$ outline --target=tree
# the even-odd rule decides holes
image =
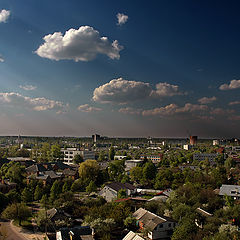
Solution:
[[[2,193],[0,191],[0,214],[2,211],[7,205],[9,201],[7,197]]]
[[[75,164],[79,164],[83,162],[83,157],[80,155],[78,154],[74,156],[73,161]]]
[[[156,176],[157,169],[156,168],[154,164],[150,161],[148,162],[144,165],[143,172],[143,178],[146,180],[153,180]]]
[[[134,230],[136,230],[136,226],[137,220],[136,218],[130,215],[130,216],[127,217],[124,221],[124,225],[130,230],[136,231]]]
[[[94,181],[91,181],[87,187],[86,188],[86,192],[91,193],[91,192],[95,192],[97,190],[97,186],[95,185]]]
[[[33,201],[32,197],[32,193],[30,192],[28,188],[25,187],[22,193],[21,198],[24,203],[28,203]]]
[[[105,155],[103,151],[100,151],[98,158],[98,161],[101,162],[105,160]]]
[[[34,193],[34,199],[38,201],[39,200],[42,198],[43,194],[42,186],[41,188],[38,184],[37,186]]]
[[[125,165],[124,167],[125,160],[117,160],[110,162],[108,167],[108,171],[110,179],[113,180],[117,181],[121,181],[122,176],[123,178],[124,169]]]
[[[60,194],[62,189],[61,184],[58,180],[55,180],[50,190],[50,201],[53,202],[56,198],[57,200],[58,195]]]
[[[122,189],[121,188],[118,192],[117,196],[119,199],[126,198],[127,194],[126,195],[126,190]]]
[[[17,189],[13,189],[9,191],[6,195],[6,196],[8,199],[10,203],[16,203],[21,201],[21,197],[20,194],[15,190]]]
[[[89,181],[93,181],[95,182],[99,173],[100,168],[96,160],[86,160],[86,161],[81,163],[79,167],[79,177],[84,181],[85,185],[87,185],[91,182]]]
[[[3,218],[17,220],[19,221],[19,225],[21,226],[21,221],[28,219],[31,215],[31,211],[29,209],[25,204],[21,203],[14,203],[10,205],[3,211],[2,216]]]
[[[109,160],[114,160],[115,152],[114,148],[112,145],[109,150]]]
[[[134,167],[130,170],[130,177],[131,181],[135,182],[140,183],[143,178],[143,168],[138,166]]]
[[[59,145],[52,145],[51,148],[51,157],[52,159],[50,160],[54,161],[58,161],[62,159],[63,157],[63,152],[62,154],[61,149]]]

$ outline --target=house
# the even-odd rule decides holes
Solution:
[[[144,238],[143,238],[137,234],[131,231],[121,240],[144,240]]]
[[[133,185],[128,183],[112,182],[113,183],[106,184],[104,188],[99,192],[99,195],[103,197],[108,202],[113,200],[117,198],[118,194],[118,192],[122,189],[126,191],[126,196],[130,196],[136,193],[136,189]]]
[[[145,228],[149,230],[148,237],[149,238],[153,240],[158,239],[170,239],[174,229],[177,225],[176,221],[167,217],[161,217],[142,208],[140,208],[135,212],[133,213],[133,217],[135,217],[141,230]]]
[[[223,184],[220,188],[219,195],[222,196],[226,196],[224,195],[230,196],[236,200],[240,199],[240,186],[238,185],[227,185]]]
[[[213,216],[214,215],[210,213],[199,207],[194,211],[197,213],[197,218],[196,216],[195,222],[196,226],[197,226],[202,229],[207,219]]]
[[[56,240],[94,240],[94,236],[93,229],[89,226],[78,226],[80,227],[68,228],[63,228],[56,232]]]
[[[128,172],[134,167],[138,166],[139,165],[145,161],[140,159],[141,160],[132,159],[134,160],[126,160],[125,163],[125,171]]]
[[[164,154],[160,153],[156,155],[142,155],[141,154],[140,159],[144,160],[145,159],[150,160],[154,163],[158,163],[163,159],[163,155]]]
[[[76,180],[78,177],[78,171],[76,170],[70,169],[68,168],[63,170],[63,174],[64,176],[72,179],[72,180]]]
[[[48,169],[41,164],[34,164],[26,168],[26,171],[27,175],[37,174],[38,173],[43,172],[47,170]]]
[[[65,176],[61,173],[56,173],[53,171],[45,171],[41,172],[38,172],[34,174],[28,176],[27,179],[27,184],[29,184],[31,180],[37,180],[42,182],[44,186],[48,183],[53,183],[55,180],[62,179],[63,176]]]

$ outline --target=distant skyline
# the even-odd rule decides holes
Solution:
[[[239,15],[240,5],[239,1],[202,1],[196,2],[187,0],[159,1],[124,0],[116,2],[104,0],[100,1],[94,0],[82,1],[76,0],[64,1],[0,0],[0,135],[81,136],[89,136],[95,133],[108,136],[131,137],[187,137],[191,134],[204,138],[239,137],[240,133],[240,64],[238,59],[240,54],[239,31],[240,19]]]

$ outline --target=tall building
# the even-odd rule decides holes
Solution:
[[[190,145],[195,145],[197,142],[198,137],[196,136],[190,136]]]
[[[93,135],[92,136],[93,142],[95,143],[102,138],[99,136],[101,135],[95,134]]]

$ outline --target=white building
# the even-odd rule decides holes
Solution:
[[[131,160],[126,160],[125,163],[125,171],[127,172],[131,170],[132,168],[137,166],[142,163],[143,163],[144,160],[138,160],[135,159]]]
[[[115,155],[114,158],[114,160],[121,160],[127,157],[128,156]]]
[[[86,150],[80,150],[77,148],[67,148],[65,149],[61,149],[61,153],[62,151],[64,155],[64,162],[68,164],[72,164],[73,162],[73,158],[77,155],[78,155],[82,156],[83,160],[84,161],[88,159],[93,159],[94,161],[95,157],[95,152]]]
[[[213,146],[218,145],[219,145],[219,140],[213,140]]]
[[[194,146],[186,144],[184,146],[183,144],[183,149],[185,150],[189,150]]]

